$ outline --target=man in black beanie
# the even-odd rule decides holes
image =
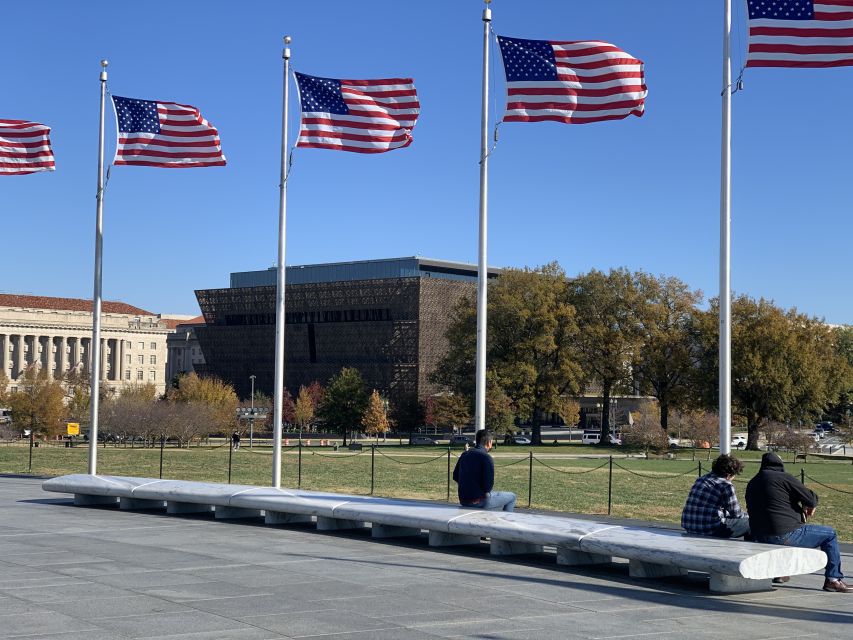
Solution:
[[[745,496],[752,534],[756,542],[807,548],[820,548],[828,556],[823,591],[850,593],[853,589],[843,581],[840,554],[836,533],[833,528],[819,525],[805,524],[805,520],[813,514],[817,506],[818,498],[814,492],[804,486],[797,478],[785,472],[783,462],[777,454],[770,452],[763,454],[759,473],[748,483]],[[786,582],[787,578],[774,578],[774,582]]]

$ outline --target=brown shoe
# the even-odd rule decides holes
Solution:
[[[836,580],[826,579],[823,588],[824,591],[832,592],[847,593],[853,593],[853,586],[848,585],[841,580]]]
[[[775,584],[782,584],[786,583],[790,581],[790,576],[780,576],[782,577],[777,577],[772,579],[772,583]]]

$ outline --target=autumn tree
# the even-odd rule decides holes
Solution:
[[[455,432],[469,422],[471,418],[470,407],[470,400],[458,394],[452,393],[438,393],[427,399],[427,411],[429,418],[429,424],[442,429],[449,429]]]
[[[633,422],[622,428],[622,440],[625,445],[644,451],[647,458],[652,451],[659,452],[667,449],[669,444],[668,435],[660,428],[660,417],[658,411],[658,407],[651,403],[645,403],[637,413],[632,412]]]
[[[69,421],[81,423],[89,421],[90,407],[90,379],[88,375],[84,374],[80,368],[73,368],[65,373],[62,379],[65,395],[66,415]]]
[[[298,423],[296,407],[292,396],[287,388],[283,388],[281,408],[282,412],[282,421],[287,424],[293,425]],[[271,408],[269,412],[273,412]]]
[[[813,436],[809,433],[799,431],[790,426],[788,426],[778,434],[776,442],[781,447],[797,454],[807,455],[815,446],[815,441]]]
[[[361,423],[361,419],[367,406],[369,397],[362,377],[359,371],[353,368],[343,368],[337,375],[330,379],[325,391],[324,397],[318,413],[320,418],[327,429],[341,434],[345,445],[350,432]]]
[[[824,323],[792,310],[786,312],[767,300],[739,296],[732,301],[732,349],[731,370],[732,408],[735,413],[746,418],[748,433],[747,449],[758,450],[758,439],[761,427],[768,420],[808,422],[818,416],[841,396],[841,381],[836,373],[841,361],[836,350],[831,328]],[[718,381],[718,304],[714,299],[708,312],[698,315],[699,339],[704,356],[701,360],[705,382],[705,400],[710,407],[716,404]]]
[[[373,389],[368,401],[367,406],[362,417],[361,424],[365,432],[376,437],[378,443],[379,434],[385,435],[389,429],[389,424],[383,401],[377,390]]]
[[[497,280],[489,284],[487,362],[489,380],[506,395],[515,411],[531,420],[533,429],[532,439],[534,444],[541,444],[541,425],[543,417],[556,411],[561,395],[578,392],[581,373],[574,346],[578,332],[574,310],[568,299],[568,282],[562,269],[556,262],[537,269],[505,270]],[[447,334],[450,349],[435,371],[434,380],[465,396],[474,397],[474,364],[476,348],[476,310],[472,300],[464,299],[455,307]]]
[[[315,413],[315,409],[313,401],[308,389],[304,386],[300,386],[294,410],[294,420],[300,431],[306,430],[310,430],[314,420]]]
[[[609,407],[613,391],[630,387],[633,380],[632,363],[640,353],[643,335],[638,308],[641,299],[635,277],[625,269],[615,269],[606,274],[595,269],[570,281],[568,301],[575,307],[577,328],[575,343],[580,355],[580,363],[587,380],[600,386],[603,406]],[[610,411],[603,411],[602,416],[601,443],[608,443],[610,430]]]
[[[13,422],[17,425],[26,427],[37,433],[49,436],[57,435],[64,430],[64,426],[59,423],[65,414],[65,407],[64,403],[65,393],[60,381],[49,378],[45,369],[39,369],[31,365],[25,369],[17,384],[19,392],[6,394],[6,403],[11,410]]]
[[[709,461],[711,457],[712,446],[719,440],[719,415],[713,412],[701,410],[691,410],[689,411],[674,411],[671,417],[670,426],[678,430],[679,438],[688,438],[691,442],[692,456],[695,461],[696,446],[707,450]]]
[[[195,372],[180,377],[178,388],[170,390],[168,395],[169,401],[186,403],[196,406],[205,407],[210,410],[208,416],[210,421],[209,432],[228,432],[233,428],[236,422],[236,412],[239,402],[233,386],[213,377],[199,377]]]
[[[663,276],[657,278],[640,272],[636,277],[640,304],[636,306],[642,339],[634,364],[643,392],[658,399],[660,414],[660,427],[667,433],[670,409],[683,409],[696,403],[696,354],[693,335],[693,318],[697,305],[702,301],[702,293],[691,290],[687,284],[676,278]]]

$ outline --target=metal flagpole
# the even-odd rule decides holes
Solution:
[[[90,416],[88,473],[95,476],[97,469],[98,420],[101,364],[101,347],[100,343],[101,325],[102,287],[103,229],[104,163],[104,137],[105,103],[108,61],[102,59],[100,77],[100,101],[98,163],[96,202],[96,225],[93,304],[92,310],[93,318],[92,342],[89,349],[91,358],[90,375]]]
[[[284,61],[283,84],[282,132],[281,145],[279,221],[278,256],[276,303],[276,324],[274,394],[273,461],[272,478],[272,487],[278,489],[281,485],[281,469],[282,409],[284,386],[285,348],[285,289],[286,207],[288,160],[287,154],[288,124],[290,52],[291,36],[285,36],[282,56]]]
[[[488,198],[488,103],[490,24],[491,20],[490,0],[485,0],[486,6],[483,12],[482,20],[484,25],[481,122],[480,198],[479,203],[479,241],[478,264],[476,367],[475,426],[476,432],[485,429],[486,385],[487,306],[487,283],[488,279],[487,262],[487,220]]]
[[[730,454],[731,404],[731,291],[730,258],[731,240],[730,233],[731,211],[731,9],[731,0],[724,0],[725,8],[724,12],[722,120],[720,217],[720,272],[719,295],[719,420],[720,454]]]

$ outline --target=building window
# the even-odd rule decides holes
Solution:
[[[156,365],[156,355],[151,355],[150,358],[150,364],[152,365]]]
[[[156,380],[156,372],[154,371],[149,371],[149,381],[153,382],[154,381]]]
[[[129,369],[125,371],[125,380],[128,380],[128,382],[131,378],[131,372]]]
[[[138,354],[138,364],[144,364],[144,355],[140,354],[139,356]]]
[[[132,348],[132,342],[128,340],[127,345],[128,350],[131,350]]]
[[[127,354],[126,357],[126,362],[127,364],[131,364],[132,362],[132,358],[131,354]]]
[[[157,348],[156,342],[151,342],[150,345],[150,349],[152,350],[156,350]]]
[[[139,342],[138,345],[139,350],[144,350],[144,342]]]
[[[138,370],[137,373],[137,379],[138,381],[142,381],[144,378],[144,374],[142,370]]]

